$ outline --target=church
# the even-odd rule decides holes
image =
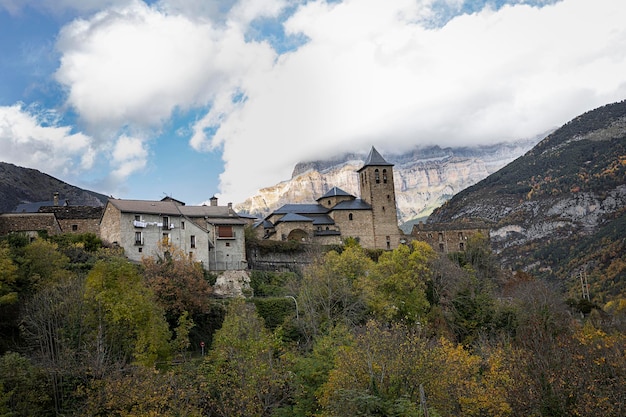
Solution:
[[[373,146],[362,167],[357,171],[359,175],[360,197],[354,196],[335,186],[318,198],[316,203],[304,204],[286,204],[270,214],[263,220],[255,224],[254,228],[259,238],[283,241],[292,240],[323,245],[340,244],[347,238],[356,238],[364,248],[390,250],[395,249],[406,237],[398,226],[396,202],[393,173],[393,165],[385,160]]]

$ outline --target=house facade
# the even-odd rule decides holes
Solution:
[[[167,197],[160,201],[109,199],[100,222],[100,236],[105,242],[122,247],[130,260],[138,262],[144,257],[164,256],[168,246],[163,243],[171,245],[202,264],[204,269],[211,271],[218,271],[246,269],[244,230],[245,223],[230,206],[218,206],[216,198],[211,198],[211,205],[193,206],[186,206],[183,202]]]
[[[405,241],[405,236],[398,226],[396,200],[393,176],[393,164],[388,163],[373,146],[361,169],[359,169],[360,199],[336,187],[334,187],[311,204],[287,204],[273,212],[253,227],[260,239],[287,240],[296,240],[304,242],[323,244],[341,244],[344,239],[349,237],[357,239],[364,248],[392,250]]]
[[[489,226],[482,222],[471,222],[461,221],[454,223],[426,223],[420,222],[414,225],[411,234],[411,239],[422,241],[427,243],[436,251],[441,253],[462,252],[466,250],[468,241],[474,234],[481,234],[489,239]]]

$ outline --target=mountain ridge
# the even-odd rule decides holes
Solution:
[[[385,159],[395,165],[394,170],[399,223],[404,223],[413,219],[427,216],[436,207],[440,205],[459,191],[479,181],[517,157],[537,143],[540,137],[510,142],[505,142],[493,145],[471,147],[443,148],[436,146],[416,148],[401,154],[385,154]],[[263,217],[284,204],[291,203],[311,203],[334,186],[338,187],[351,194],[358,196],[359,190],[357,171],[362,165],[366,155],[357,153],[349,153],[322,160],[302,162],[295,165],[291,179],[260,189],[257,193],[234,207],[239,211]]]
[[[473,220],[488,221],[491,225],[491,243],[504,267],[524,270],[540,277],[556,279],[567,285],[575,295],[580,289],[577,274],[583,270],[590,276],[592,289],[601,302],[616,294],[623,295],[626,291],[626,167],[626,100],[601,107],[578,116],[555,131],[522,156],[495,173],[459,193],[432,213],[428,219],[428,223],[444,223]]]
[[[6,162],[0,162],[0,212],[12,212],[21,204],[53,200],[53,194],[58,191],[60,199],[69,201],[71,205],[103,206],[109,197],[93,191],[85,190],[67,183],[35,169],[22,167]]]

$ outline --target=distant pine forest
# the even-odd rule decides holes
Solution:
[[[337,248],[310,248],[310,265],[291,271],[251,271],[244,298],[219,298],[212,293],[216,278],[175,247],[164,247],[162,257],[145,258],[140,264],[130,263],[118,248],[107,247],[93,234],[29,237],[15,233],[0,240],[0,416],[247,416],[395,416],[626,416],[626,300],[611,301],[600,309],[581,293],[572,294],[524,272],[501,269],[484,236],[472,236],[463,252],[442,255],[423,242],[413,242],[391,251],[367,251],[350,238]]]

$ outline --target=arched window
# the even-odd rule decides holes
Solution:
[[[351,213],[349,213],[348,218],[351,222],[353,219],[353,214]]]
[[[380,174],[378,169],[375,169],[375,181],[376,183],[380,183]]]
[[[383,183],[387,184],[387,170],[385,169],[383,169]]]

